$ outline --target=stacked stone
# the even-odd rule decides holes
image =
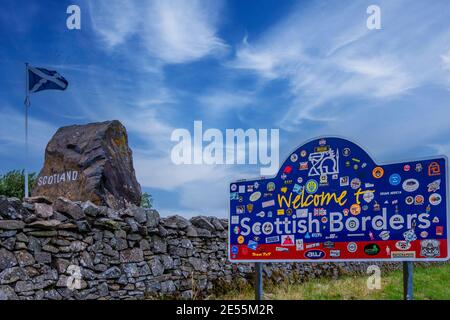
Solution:
[[[27,198],[23,204],[17,199],[0,196],[0,299],[139,299],[166,296],[187,298],[204,295],[211,292],[214,280],[225,275],[223,267],[226,262],[227,221],[215,218],[197,217],[190,221],[176,215],[162,220],[156,210],[133,206],[117,211],[87,202],[73,202],[61,197],[53,203],[45,197]],[[80,276],[73,271],[79,270]],[[73,284],[78,279],[78,285]]]
[[[116,210],[103,206],[97,206],[90,202],[73,202],[61,197],[52,202],[44,197],[27,198],[23,204],[19,199],[0,196],[0,299],[138,299],[166,297],[188,299],[202,298],[215,293],[246,284],[253,281],[253,264],[231,264],[227,258],[227,219],[199,216],[188,220],[180,216],[161,218],[157,210],[141,208],[132,205],[125,209]],[[365,272],[366,264],[317,264],[264,264],[265,277],[274,283],[282,281],[300,281],[320,276],[333,276],[350,272]],[[398,263],[391,266],[398,267]]]

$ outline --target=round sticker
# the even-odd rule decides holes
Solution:
[[[343,152],[343,155],[347,157],[348,156],[352,153],[351,152],[350,148],[344,148],[342,154]]]
[[[409,205],[410,205],[414,203],[414,198],[412,196],[408,196],[407,198],[406,196],[405,203]]]
[[[236,184],[232,184],[231,187],[231,191],[236,191],[237,189],[237,185]]]
[[[384,169],[380,167],[375,167],[372,172],[373,177],[377,179],[381,178],[384,174]]]
[[[350,253],[353,253],[357,251],[357,244],[354,242],[350,242],[349,244],[348,242],[347,249]]]
[[[442,200],[442,198],[438,193],[434,193],[429,196],[429,200],[430,204],[435,206],[440,204]]]
[[[400,250],[407,250],[411,248],[411,246],[410,242],[404,240],[400,240],[395,243],[396,248]]]
[[[318,187],[318,184],[316,180],[312,179],[311,179],[307,181],[305,186],[306,190],[309,194],[313,194],[317,191]]]
[[[381,219],[377,219],[379,220],[376,220],[375,225],[377,227],[382,227],[383,225],[383,221]]]
[[[295,153],[291,155],[290,159],[292,162],[296,162],[298,159],[297,153],[296,155]]]
[[[300,153],[301,157],[306,157],[307,154],[306,150],[302,150]]]
[[[415,198],[414,202],[416,205],[420,205],[424,204],[424,197],[421,195],[416,195]]]
[[[404,171],[406,172],[410,171],[410,167],[411,169],[410,165],[404,165]]]
[[[232,246],[232,250],[231,250],[233,255],[234,253],[235,255],[238,254],[238,247],[236,246]]]
[[[354,204],[352,205],[351,205],[350,209],[350,213],[355,216],[360,214],[361,212],[361,206],[358,204]]]
[[[261,192],[257,191],[250,195],[250,201],[254,202],[260,199],[261,195]]]
[[[273,224],[270,222],[265,222],[262,226],[262,230],[265,235],[271,234],[273,230]]]
[[[356,221],[348,219],[350,220],[347,221],[348,225],[348,228],[352,229],[357,228],[357,224]]]
[[[302,177],[298,177],[297,181],[300,185],[303,181],[303,178]]]
[[[244,238],[242,235],[240,236],[238,236],[237,240],[239,244],[243,244],[245,239]]]
[[[273,182],[269,182],[267,185],[267,191],[271,192],[275,190],[275,183]]]
[[[401,181],[401,177],[400,175],[395,173],[396,174],[392,174],[389,178],[389,183],[394,186],[399,185]]]
[[[383,240],[388,240],[390,237],[390,232],[388,231],[382,231],[379,236],[381,236],[379,237]]]
[[[361,187],[361,180],[358,178],[353,178],[351,181],[351,188],[353,189],[357,189]]]
[[[402,185],[403,190],[404,190],[408,192],[412,192],[416,191],[419,187],[419,182],[415,179],[408,179],[404,181]]]
[[[239,234],[240,232],[240,227],[239,226],[235,226],[233,230],[235,234]]]

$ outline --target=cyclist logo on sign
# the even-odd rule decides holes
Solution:
[[[317,152],[309,154],[309,160],[312,166],[308,174],[310,176],[317,176],[337,174],[339,173],[339,149],[336,153],[331,149],[323,152]]]

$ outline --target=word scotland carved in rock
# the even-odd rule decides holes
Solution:
[[[38,179],[37,184],[39,187],[42,186],[56,184],[73,182],[77,181],[77,180],[79,173],[78,171],[68,171],[66,172],[60,173],[56,173],[50,176],[40,176]]]
[[[97,206],[90,202],[73,202],[64,198],[57,198],[53,203],[44,197],[28,198],[23,204],[17,199],[0,196],[0,299],[142,299],[152,297],[167,297],[187,299],[204,297],[250,283],[253,278],[253,266],[249,264],[230,264],[226,254],[228,220],[201,216],[188,220],[179,216],[160,218],[158,211],[131,206],[126,209],[116,210],[103,206]],[[287,264],[264,264],[264,275],[275,284],[285,280],[304,279],[354,272],[365,273],[367,265],[361,264]],[[395,268],[401,265],[386,263],[384,268]]]
[[[35,187],[32,193],[33,196],[45,196],[54,201],[60,196],[77,201],[91,201],[95,204],[108,206],[117,209],[126,207],[128,203],[135,204],[140,204],[141,188],[136,179],[133,165],[132,152],[128,145],[128,139],[125,127],[118,121],[107,121],[107,122],[68,126],[59,129],[48,144],[46,149],[44,166],[40,173]]]

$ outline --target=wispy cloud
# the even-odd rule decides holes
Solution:
[[[320,106],[329,103],[335,104],[336,98],[353,98],[389,99],[408,94],[410,90],[426,84],[444,84],[445,80],[442,70],[441,64],[447,65],[448,61],[446,51],[450,34],[450,26],[444,13],[449,11],[448,7],[443,1],[434,6],[408,1],[398,1],[394,4],[388,1],[380,1],[383,30],[368,30],[365,25],[367,17],[366,8],[370,3],[359,2],[343,6],[337,3],[327,6],[326,10],[319,4],[311,5],[306,8],[300,5],[291,14],[255,40],[247,40],[237,51],[235,59],[229,65],[235,68],[255,72],[268,80],[281,79],[288,81],[293,99],[291,107],[280,122],[288,129],[293,129],[304,120],[319,120],[324,116],[318,111]],[[328,119],[333,118],[334,111],[329,108]],[[428,16],[434,16],[432,23]],[[404,8],[408,8],[408,12],[404,13]],[[436,28],[437,23],[442,27]],[[424,39],[425,34],[430,36]]]
[[[123,1],[113,0],[111,1],[102,1],[88,2],[89,11],[92,23],[94,29],[104,41],[105,44],[110,48],[122,44],[137,31],[139,25],[140,17],[139,11],[135,3],[131,1]]]
[[[107,0],[101,1],[89,2],[92,24],[95,30],[110,49],[122,46],[126,46],[131,38],[139,40],[140,47],[144,47],[150,55],[163,63],[182,63],[196,60],[209,55],[222,54],[227,47],[223,40],[217,35],[220,13],[222,5],[221,1],[207,2],[196,0],[174,0],[132,1]],[[137,50],[135,45],[132,50]]]
[[[441,56],[442,65],[444,69],[450,70],[450,51],[442,55]]]
[[[254,93],[246,91],[234,90],[230,89],[226,90],[220,89],[200,95],[197,99],[200,105],[203,107],[205,118],[221,118],[224,114],[228,113],[257,104],[258,98]]]

